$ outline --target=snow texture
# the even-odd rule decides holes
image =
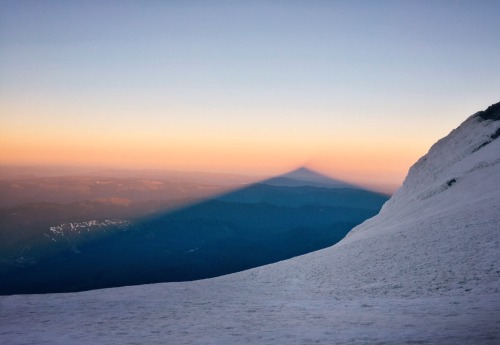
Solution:
[[[0,296],[0,343],[7,344],[448,344],[500,344],[500,140],[490,139],[500,126],[500,121],[485,120],[473,115],[459,127],[437,143],[411,169],[403,185],[376,216],[357,227],[343,240],[332,247],[286,261],[222,277],[194,282],[158,284],[63,294]],[[489,139],[489,144],[479,147]]]

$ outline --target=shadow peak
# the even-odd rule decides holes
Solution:
[[[316,171],[306,166],[301,166],[291,171],[281,175],[276,176],[262,182],[265,184],[277,186],[310,186],[332,188],[351,188],[360,189],[357,186],[331,177]]]

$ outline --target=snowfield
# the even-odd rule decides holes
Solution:
[[[500,344],[500,139],[492,139],[500,127],[500,121],[484,120],[474,115],[437,143],[411,169],[402,187],[384,206],[380,214],[357,227],[342,241],[330,248],[278,263],[222,277],[194,282],[157,284],[64,294],[0,296],[0,344],[9,344],[347,344]]]

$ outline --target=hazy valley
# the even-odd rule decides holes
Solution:
[[[0,209],[0,220],[2,244],[0,273],[2,277],[1,293],[69,292],[108,287],[149,283],[203,279],[235,272],[286,259],[330,246],[342,239],[355,225],[376,214],[386,200],[386,196],[332,179],[305,168],[301,168],[290,173],[251,184],[236,186],[229,192],[230,185],[214,185],[172,180],[106,177],[49,177],[2,181],[6,196],[2,202],[33,201]]]

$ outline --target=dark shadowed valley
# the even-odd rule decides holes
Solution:
[[[22,179],[5,179],[0,182],[4,197],[0,200],[3,206],[0,210],[0,269],[1,279],[0,294],[23,293],[68,292],[118,286],[160,282],[194,280],[227,274],[286,259],[330,246],[342,239],[353,227],[376,214],[388,197],[335,180],[305,168],[301,168],[287,174],[250,184],[251,178],[231,178],[230,182],[214,184],[214,177],[191,176],[184,179],[158,176],[100,176],[26,177]]]

